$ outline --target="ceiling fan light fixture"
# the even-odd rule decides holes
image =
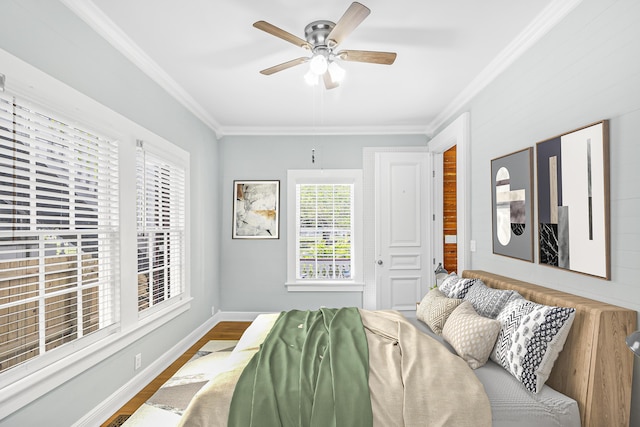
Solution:
[[[310,62],[310,70],[318,76],[324,74],[327,70],[328,66],[328,62],[326,57],[322,54],[315,54],[312,58]]]
[[[338,83],[342,82],[345,76],[346,72],[343,68],[338,65],[335,61],[333,61],[329,64],[328,68],[331,78],[334,83]]]

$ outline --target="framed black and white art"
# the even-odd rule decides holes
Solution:
[[[539,251],[539,263],[603,278],[610,279],[609,206],[609,138],[608,121],[604,120],[535,144],[536,146],[538,205]]]
[[[532,147],[491,160],[491,177],[493,236],[493,253],[533,262],[533,219],[532,174]]]
[[[280,180],[269,181],[265,180],[253,181],[245,181],[235,180],[233,184],[234,201],[233,206],[233,220],[232,239],[279,239],[279,206]]]

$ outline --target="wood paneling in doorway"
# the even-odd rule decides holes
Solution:
[[[457,236],[457,180],[456,157],[456,146],[454,146],[443,153],[443,234],[445,241],[443,247],[444,267],[447,271],[452,272],[457,271],[457,243],[446,243],[446,236],[450,235]]]

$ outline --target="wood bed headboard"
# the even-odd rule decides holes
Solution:
[[[577,401],[583,427],[620,426],[629,426],[633,365],[633,354],[626,345],[625,337],[636,329],[638,312],[518,280],[479,270],[467,270],[461,275],[466,278],[479,278],[489,287],[500,289],[512,289],[518,291],[525,298],[541,304],[576,308],[576,314],[569,335],[546,384]]]

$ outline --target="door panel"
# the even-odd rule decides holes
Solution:
[[[402,311],[415,311],[416,307],[416,301],[420,301],[421,280],[420,276],[401,276],[395,277],[391,274],[390,279],[391,301],[391,309]]]
[[[405,311],[415,311],[415,304],[428,291],[430,248],[428,237],[429,231],[428,225],[430,192],[426,181],[430,169],[429,152],[402,152],[388,153],[376,153],[376,253],[377,257],[376,276],[376,288],[378,292],[378,308]]]

